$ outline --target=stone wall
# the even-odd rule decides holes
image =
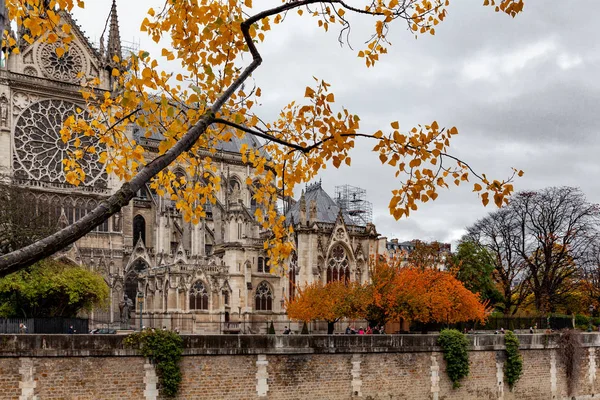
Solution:
[[[558,335],[519,335],[524,362],[523,376],[511,392],[505,383],[503,374],[504,350],[502,335],[471,335],[470,374],[458,389],[453,389],[445,371],[445,362],[434,335],[332,336],[321,335],[263,336],[184,336],[185,355],[181,363],[183,379],[178,398],[183,399],[211,398],[220,399],[424,399],[461,399],[529,400],[538,399],[590,399],[599,397],[599,361],[600,334],[583,334],[583,346],[576,391],[571,398],[567,396],[567,382],[557,346]],[[0,399],[159,399],[155,367],[133,349],[124,348],[122,335],[0,335]]]

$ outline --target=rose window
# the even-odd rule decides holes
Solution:
[[[61,140],[60,131],[64,120],[71,115],[81,118],[90,119],[88,113],[84,111],[78,113],[76,104],[61,100],[43,100],[30,106],[21,113],[15,125],[13,167],[15,178],[50,183],[66,183],[62,160],[68,158],[68,152],[74,150],[75,137],[66,143]],[[79,162],[86,175],[84,185],[89,186],[106,187],[107,178],[104,169],[104,165],[99,162],[99,150],[94,154],[87,153]],[[93,144],[93,137],[79,136],[82,148]]]
[[[57,43],[52,43],[44,44],[40,51],[40,55],[41,65],[46,76],[53,79],[68,82],[78,82],[77,75],[84,70],[84,57],[82,53],[76,45],[71,44],[68,50],[60,57],[57,55],[56,50],[59,45],[58,41]]]

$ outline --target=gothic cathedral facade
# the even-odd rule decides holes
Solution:
[[[292,296],[299,285],[316,281],[347,280],[368,281],[368,258],[385,252],[385,241],[380,240],[373,224],[358,225],[326,194],[319,183],[309,186],[298,202],[291,204],[286,215],[295,228],[295,250],[283,269],[272,270],[263,251],[263,232],[255,220],[253,194],[245,179],[251,175],[250,166],[242,161],[239,151],[242,144],[257,147],[261,145],[252,135],[240,140],[235,137],[231,142],[221,144],[214,159],[219,166],[217,173],[223,182],[217,203],[208,209],[206,218],[196,225],[184,221],[170,200],[159,196],[148,187],[140,192],[130,204],[75,244],[57,255],[102,274],[110,288],[111,300],[107,310],[96,310],[89,316],[93,324],[119,324],[119,305],[126,296],[134,302],[137,313],[143,311],[144,324],[191,332],[212,332],[225,329],[255,332],[264,331],[267,321],[286,321],[285,300]],[[69,145],[62,142],[59,132],[63,120],[82,108],[78,73],[100,77],[102,90],[111,90],[112,56],[122,56],[116,4],[113,0],[107,41],[95,48],[68,14],[63,16],[71,23],[75,38],[64,57],[56,57],[55,45],[39,42],[29,45],[20,40],[21,54],[11,54],[0,72],[0,171],[6,171],[17,185],[31,188],[37,200],[51,204],[58,223],[64,226],[77,220],[117,189],[122,183],[106,172],[98,159],[88,159],[85,168],[88,178],[83,186],[73,187],[66,183],[62,162]],[[130,137],[144,147],[149,157],[157,153],[160,138],[147,137],[131,128]],[[185,174],[184,170],[173,166],[175,174]]]

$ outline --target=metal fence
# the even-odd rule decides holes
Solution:
[[[569,316],[557,316],[519,317],[506,317],[501,316],[497,317],[489,317],[484,323],[473,321],[453,324],[435,323],[424,323],[416,322],[410,325],[410,331],[417,333],[434,332],[449,328],[457,329],[461,331],[467,330],[468,331],[473,330],[477,331],[484,330],[492,330],[494,331],[503,329],[508,330],[528,330],[531,328],[537,329],[537,333],[541,330],[557,330],[574,328],[573,318]]]
[[[68,333],[85,334],[89,333],[89,325],[87,319],[77,318],[66,318],[55,317],[51,318],[12,318],[0,319],[0,333],[8,334],[31,333],[62,334]]]
[[[138,330],[142,327],[148,329],[163,329],[188,334],[266,334],[270,333],[281,334],[288,328],[291,334],[301,334],[304,323],[295,321],[268,320],[251,318],[241,321],[198,321],[196,315],[190,314],[177,314],[156,314],[144,315],[141,320],[139,315],[132,316],[126,325],[118,321],[111,322],[95,319],[89,321],[90,328],[118,330]],[[440,331],[447,328],[457,329],[461,331],[476,331],[515,330],[528,331],[530,327],[537,328],[536,332],[573,328],[573,318],[569,316],[531,317],[489,317],[484,324],[474,321],[454,324],[436,323],[423,323],[417,322],[411,323],[409,331],[399,330],[391,324],[387,326],[385,332],[390,334],[401,333],[431,333]],[[334,324],[334,334],[344,334],[349,327],[357,331],[362,327],[365,331],[368,326],[368,322],[364,320],[340,320]],[[328,326],[327,321],[312,321],[306,324],[306,331],[310,334],[326,334]]]

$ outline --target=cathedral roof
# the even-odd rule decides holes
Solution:
[[[216,147],[219,151],[239,154],[242,145],[246,144],[249,149],[260,149],[261,155],[269,159],[271,158],[262,146],[264,145],[257,137],[247,132],[241,139],[237,135],[233,134],[229,142],[219,142]],[[146,138],[143,130],[138,127],[134,127],[133,138],[139,143],[144,141],[139,139],[148,139],[155,142],[157,147],[159,142],[163,140],[164,136],[158,132],[152,132],[150,136]]]
[[[310,207],[314,200],[316,204],[316,222],[335,223],[340,212],[340,208],[321,186],[321,182],[317,182],[308,186],[304,194],[306,209],[307,220],[310,214]],[[298,223],[300,220],[300,210],[302,202],[298,201],[291,207],[286,215],[286,219]],[[344,222],[348,225],[355,225],[347,212],[343,212]]]

